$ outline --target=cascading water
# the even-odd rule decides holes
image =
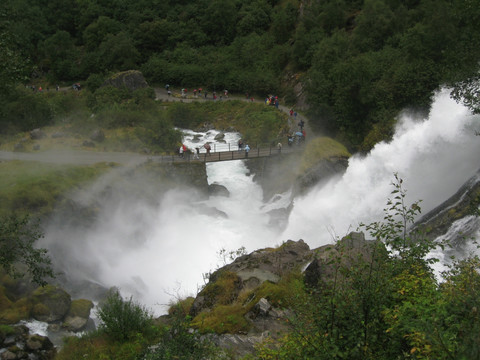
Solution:
[[[378,143],[367,156],[353,156],[349,161],[348,169],[342,177],[333,179],[324,187],[313,189],[308,195],[295,200],[294,208],[289,219],[289,225],[281,237],[295,239],[302,238],[313,248],[333,241],[336,236],[341,237],[354,230],[360,222],[367,223],[383,220],[383,209],[393,189],[391,185],[395,172],[403,179],[409,202],[423,200],[420,204],[424,214],[448,198],[480,168],[480,139],[475,136],[475,127],[480,119],[478,115],[472,116],[467,109],[450,99],[448,90],[443,90],[436,95],[428,119],[417,119],[406,114],[401,117],[391,143]]]
[[[424,212],[434,207],[450,196],[472,175],[480,168],[480,139],[475,137],[474,123],[479,118],[468,114],[468,110],[449,99],[447,91],[441,91],[436,97],[428,120],[419,120],[403,115],[392,142],[379,144],[365,157],[353,156],[345,174],[295,200],[287,227],[282,233],[268,225],[268,210],[277,207],[288,207],[289,196],[283,196],[279,202],[268,204],[262,202],[262,190],[252,179],[243,161],[229,161],[207,164],[208,181],[226,186],[230,193],[229,197],[214,196],[207,200],[199,199],[194,191],[170,191],[155,204],[140,200],[122,200],[121,195],[113,202],[103,204],[94,223],[83,231],[53,228],[47,231],[44,243],[56,261],[60,261],[67,274],[94,282],[106,287],[117,286],[126,296],[131,295],[158,314],[165,312],[165,306],[177,296],[194,295],[199,286],[203,285],[202,275],[223,264],[217,253],[222,249],[229,251],[244,247],[248,252],[268,246],[276,246],[289,239],[295,240],[302,239],[313,248],[333,241],[334,235],[342,236],[355,228],[359,222],[369,222],[383,219],[382,210],[392,189],[393,173],[397,172],[404,181],[411,201],[422,199]],[[185,143],[191,148],[213,139],[216,131],[205,133],[186,132]],[[198,211],[197,205],[202,203],[226,213],[227,217],[217,216]],[[229,133],[224,141],[235,144],[239,134]]]

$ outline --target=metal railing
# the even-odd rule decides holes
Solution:
[[[266,157],[293,152],[302,148],[301,143],[288,146],[283,146],[279,150],[277,146],[267,145],[260,147],[251,148],[247,154],[244,148],[239,149],[238,144],[220,144],[211,144],[211,149],[209,153],[207,151],[203,146],[199,150],[199,154],[188,151],[182,154],[162,155],[149,157],[151,160],[165,162],[209,162],[222,161],[239,160],[253,158]]]

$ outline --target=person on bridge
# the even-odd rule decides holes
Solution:
[[[277,145],[278,154],[279,153],[281,153],[282,148],[282,144],[280,141]]]
[[[208,156],[210,156],[211,147],[210,144],[206,143],[204,146],[204,147],[206,150],[207,157]]]
[[[250,150],[250,148],[248,144],[246,144],[245,149],[245,157],[248,158],[248,154]]]

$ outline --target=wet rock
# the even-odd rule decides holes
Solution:
[[[214,183],[209,185],[208,190],[210,196],[220,196],[229,197],[230,195],[230,193],[228,189],[224,186],[217,183]]]
[[[219,141],[224,139],[225,135],[223,132],[221,132],[217,134],[214,138],[214,140]]]

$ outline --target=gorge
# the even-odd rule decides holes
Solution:
[[[194,295],[204,283],[203,275],[224,264],[229,260],[220,255],[222,249],[228,252],[244,247],[247,253],[265,247],[277,246],[290,239],[295,240],[302,239],[312,248],[331,243],[357,228],[359,222],[368,223],[382,218],[382,209],[392,189],[391,184],[394,172],[404,179],[410,203],[419,199],[424,214],[447,199],[480,168],[480,143],[475,135],[478,125],[478,116],[471,115],[467,109],[450,99],[446,89],[437,93],[428,120],[404,112],[392,141],[388,143],[379,143],[368,155],[356,155],[350,158],[345,172],[293,198],[291,192],[279,193],[264,203],[262,189],[253,179],[253,175],[244,161],[231,161],[207,164],[208,183],[224,185],[231,196],[212,196],[207,199],[192,188],[185,186],[176,191],[159,192],[154,181],[139,178],[132,183],[122,182],[122,173],[113,172],[73,197],[78,203],[89,204],[107,193],[86,225],[71,227],[64,223],[53,222],[40,245],[48,248],[54,260],[61,263],[70,284],[82,284],[81,289],[69,289],[73,294],[91,297],[98,289],[116,286],[127,296],[132,296],[159,314],[164,313],[169,304],[177,298]],[[289,214],[285,222],[271,226],[270,211],[289,208]],[[239,135],[231,132],[229,141],[235,141]],[[85,281],[96,286],[84,287]]]

